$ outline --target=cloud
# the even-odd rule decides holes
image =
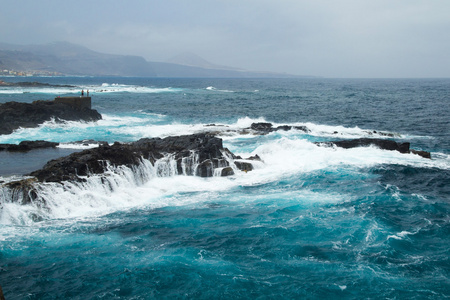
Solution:
[[[214,63],[259,71],[272,71],[335,77],[450,77],[450,63],[447,52],[450,47],[450,21],[446,12],[450,11],[450,2],[442,0],[430,1],[401,0],[395,1],[318,0],[314,1],[291,0],[275,1],[262,0],[228,1],[175,0],[161,1],[85,1],[30,1],[17,0],[5,3],[0,14],[0,27],[9,29],[0,33],[3,42],[27,44],[64,40],[80,44],[101,52],[144,56],[148,60],[161,61],[186,51],[195,53]]]

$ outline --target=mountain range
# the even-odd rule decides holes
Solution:
[[[25,72],[54,72],[66,75],[89,76],[125,76],[148,77],[178,77],[231,78],[279,78],[301,77],[282,73],[254,72],[213,64],[191,53],[183,53],[165,62],[156,62],[148,61],[139,56],[106,54],[94,51],[82,46],[66,42],[55,42],[50,44],[32,45],[16,45],[0,43],[0,70],[13,70]]]

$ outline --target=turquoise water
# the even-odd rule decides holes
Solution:
[[[444,80],[218,79],[70,78],[32,78],[46,83],[69,84],[77,87],[36,89],[0,88],[0,102],[51,99],[59,95],[74,95],[89,88],[95,107],[105,119],[94,123],[71,122],[59,123],[51,121],[33,129],[21,129],[9,135],[0,136],[0,143],[18,143],[22,140],[42,139],[64,143],[61,148],[37,153],[17,154],[0,153],[1,181],[19,177],[55,157],[81,149],[71,142],[87,139],[128,142],[144,137],[161,137],[215,130],[231,151],[242,156],[259,155],[263,160],[253,171],[228,177],[201,178],[177,175],[154,176],[150,165],[142,165],[143,178],[127,169],[112,169],[104,176],[94,176],[84,184],[42,185],[40,192],[46,204],[16,205],[4,189],[0,194],[0,284],[7,299],[135,299],[166,298],[223,299],[260,298],[441,299],[450,297],[449,249],[450,167],[449,150],[450,80]],[[412,148],[431,152],[431,161],[416,155],[381,150],[373,147],[348,149],[319,147],[313,142],[366,137],[387,138],[378,132],[392,133],[399,142],[410,141]],[[265,121],[276,124],[307,126],[311,131],[276,132],[263,136],[237,133],[252,123]]]

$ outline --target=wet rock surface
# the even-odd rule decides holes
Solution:
[[[40,124],[53,119],[57,120],[80,121],[96,121],[102,119],[102,115],[95,110],[86,108],[84,109],[76,109],[69,105],[62,103],[58,103],[54,101],[36,101],[32,103],[10,102],[0,104],[0,134],[10,134],[15,130],[19,128],[31,128],[36,127]]]
[[[148,159],[153,165],[157,160],[169,155],[173,157],[177,164],[177,172],[180,174],[207,177],[213,176],[213,170],[216,168],[224,168],[230,166],[224,154],[234,157],[228,150],[223,148],[222,139],[218,138],[213,135],[206,133],[163,138],[145,138],[132,143],[123,144],[117,142],[112,145],[103,144],[97,148],[89,149],[50,161],[41,169],[28,174],[35,177],[42,182],[60,182],[68,180],[77,181],[82,180],[83,176],[87,176],[91,174],[100,174],[106,171],[108,164],[115,166],[125,166],[129,167],[138,166],[142,159]],[[228,170],[223,173],[229,175],[232,173]],[[248,170],[248,166],[244,167]]]
[[[305,126],[297,126],[283,125],[276,127],[273,126],[273,124],[264,122],[259,122],[261,123],[252,123],[250,127],[250,129],[257,133],[258,134],[267,134],[271,132],[280,131],[299,130],[305,132],[310,132],[310,130]]]
[[[323,142],[319,142],[315,144],[325,146],[336,146],[342,148],[348,149],[358,147],[363,147],[374,146],[384,150],[397,151],[406,154],[411,153],[419,155],[425,158],[431,158],[431,154],[429,152],[410,149],[410,142],[399,143],[395,141],[391,140],[380,139],[366,138],[361,138],[359,139],[345,140],[339,141]]]
[[[41,140],[36,140],[38,141],[23,141],[18,144],[19,145],[13,144],[0,144],[0,151],[9,151],[13,152],[18,151],[24,152],[36,149],[49,148],[54,148],[60,144],[58,143],[45,141]]]
[[[7,82],[0,80],[0,86],[13,87],[68,87],[72,88],[76,86],[70,85],[57,85],[45,83],[37,82]]]
[[[230,164],[229,160],[237,157],[227,149],[223,147],[222,140],[208,133],[162,138],[146,138],[130,143],[101,144],[98,148],[89,149],[50,161],[42,168],[27,174],[28,178],[1,184],[13,193],[17,202],[25,204],[35,200],[37,196],[35,185],[48,182],[64,184],[64,182],[85,182],[89,176],[105,173],[111,166],[116,167],[124,166],[134,168],[142,164],[142,159],[147,159],[153,166],[167,158],[176,162],[176,173],[181,175],[207,177],[216,176],[227,176],[234,175],[236,168],[246,172],[253,169],[252,163],[239,161],[234,169]],[[252,160],[260,160],[256,155]]]
[[[407,142],[403,143],[398,143],[394,141],[390,140],[379,139],[365,138],[361,138],[359,139],[345,140],[320,143],[319,144],[331,146],[334,145],[343,148],[347,149],[351,148],[360,147],[375,146],[381,149],[395,151],[402,153],[409,153],[410,143]]]

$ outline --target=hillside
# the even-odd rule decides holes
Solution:
[[[36,73],[45,72],[54,72],[66,75],[91,76],[125,76],[148,77],[207,77],[228,78],[255,77],[259,78],[270,77],[297,77],[292,75],[273,73],[251,72],[212,64],[198,57],[191,56],[191,64],[178,63],[182,57],[178,57],[171,62],[150,62],[139,56],[104,54],[89,49],[85,47],[65,42],[56,42],[42,45],[15,45],[0,43],[0,70],[11,70]],[[182,58],[186,61],[186,55]],[[196,66],[199,62],[203,64]]]

